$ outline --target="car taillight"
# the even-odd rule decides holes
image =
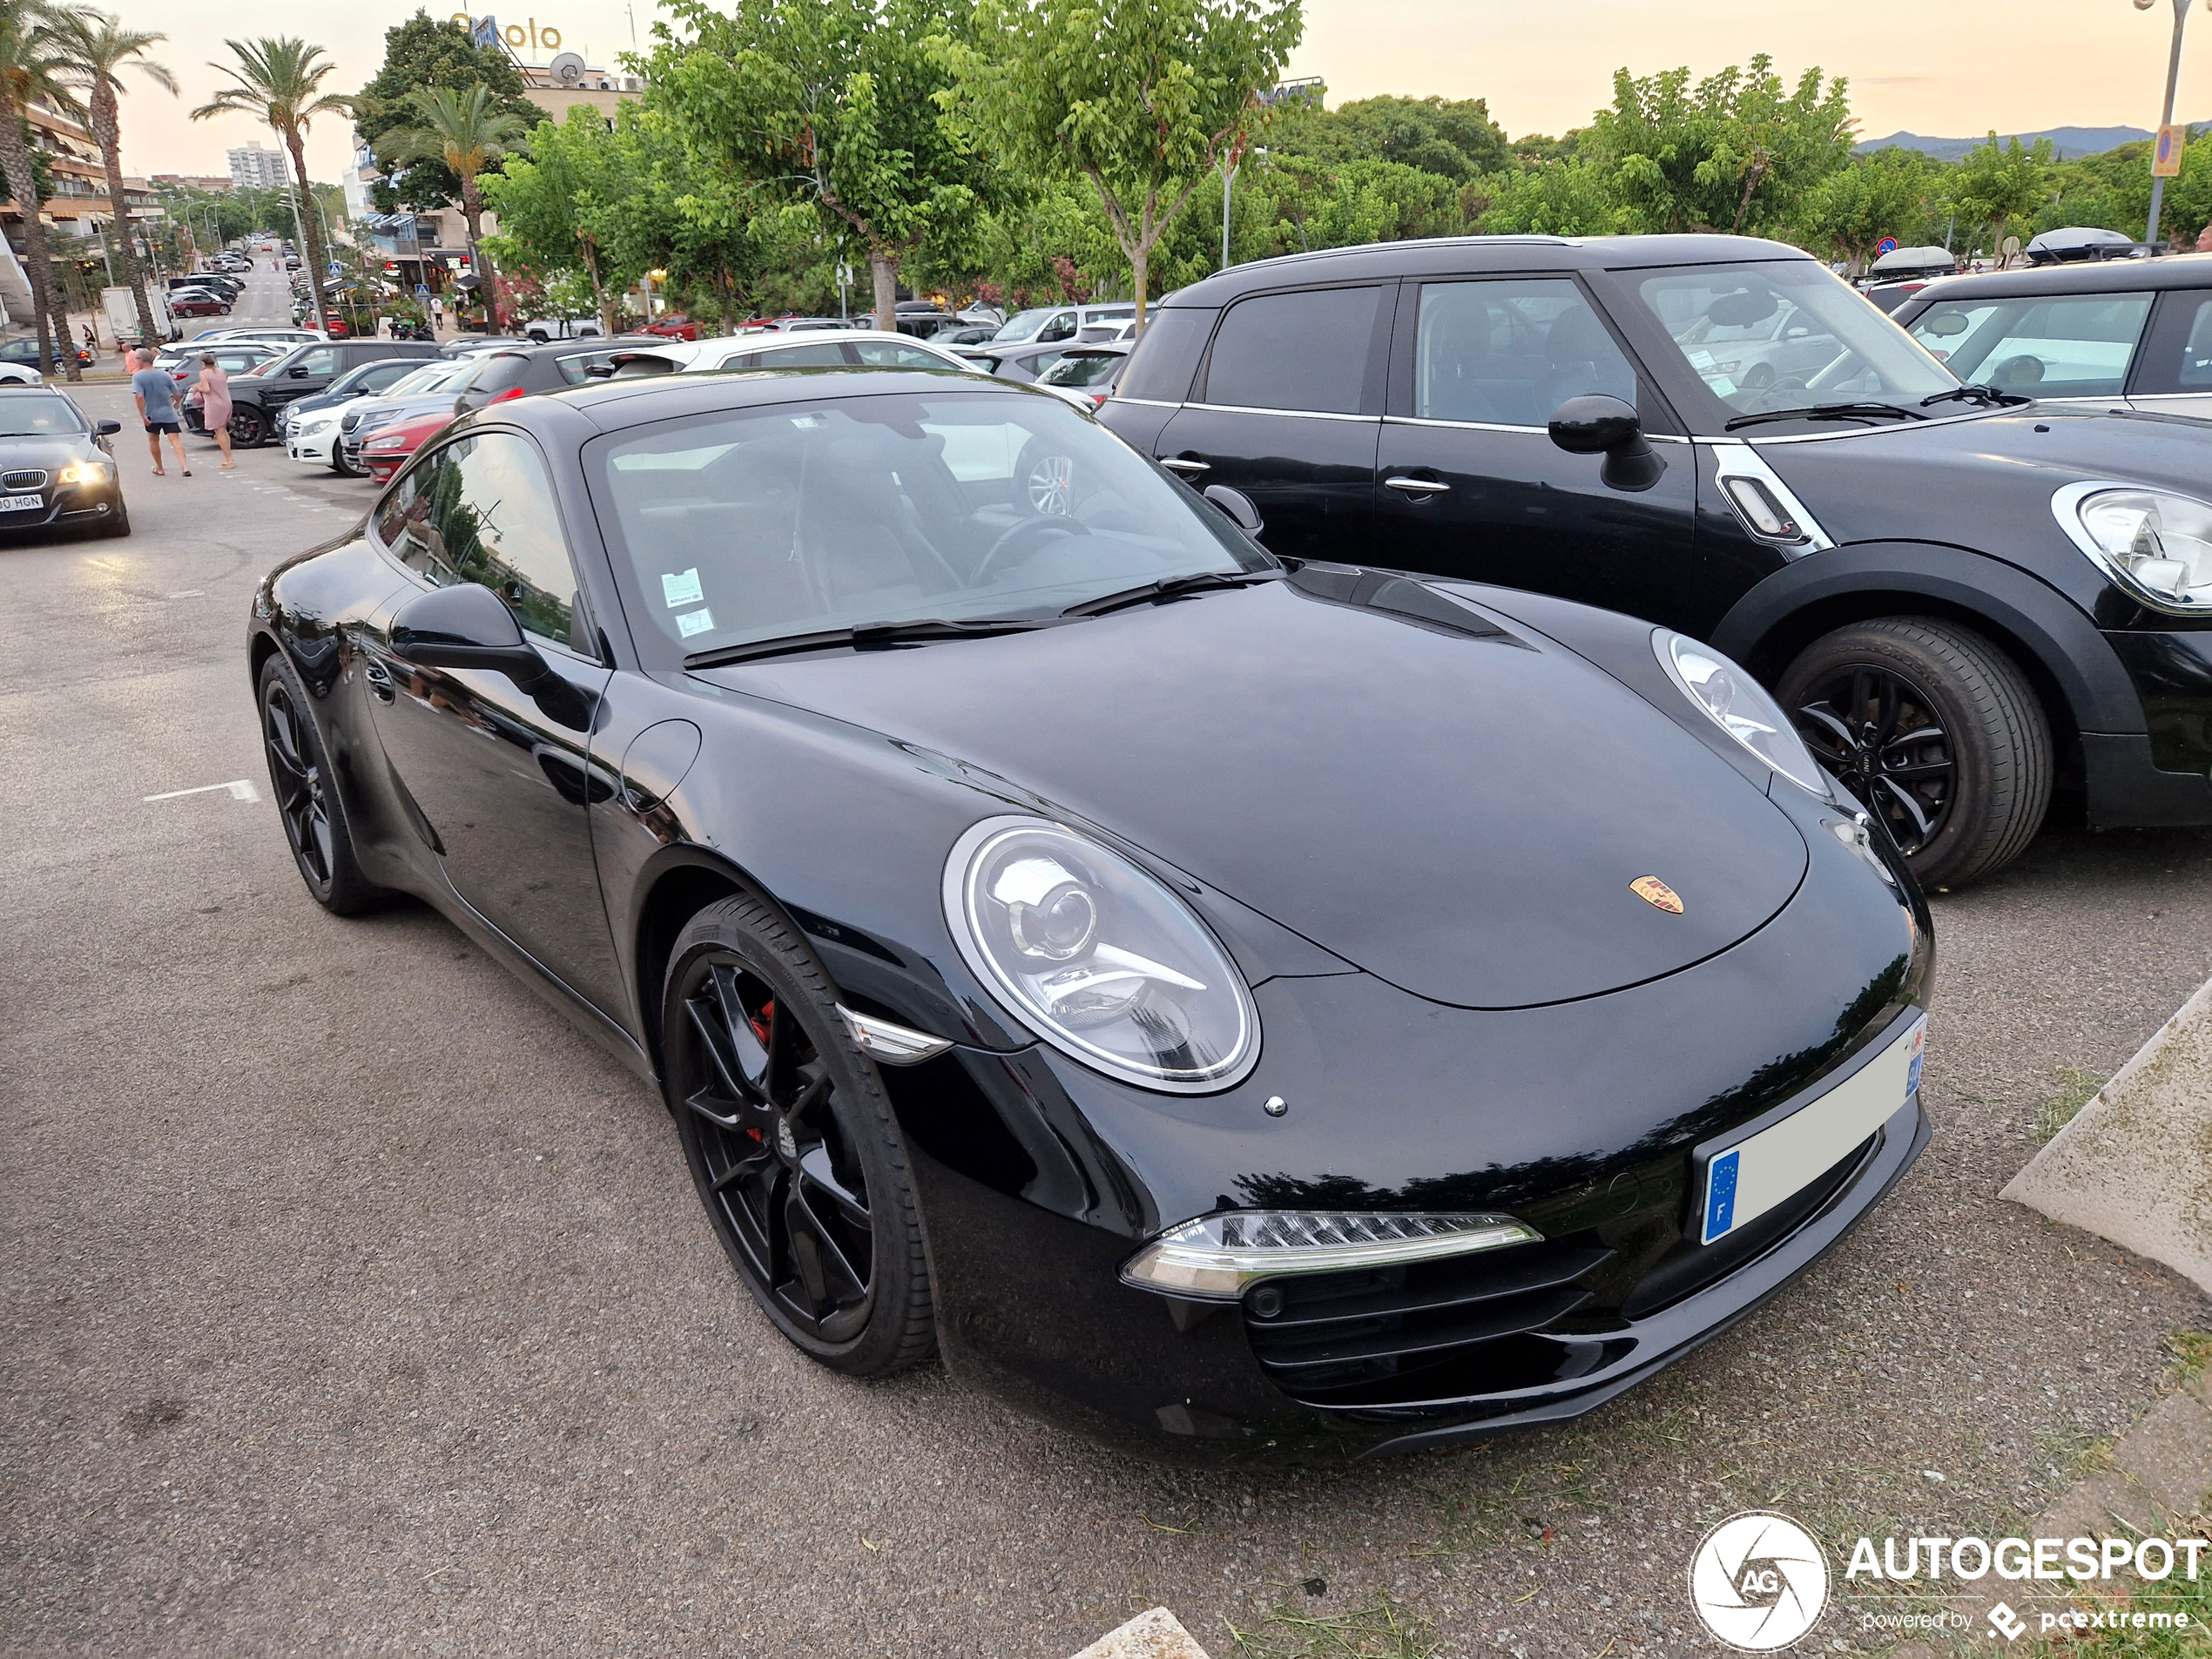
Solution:
[[[526,388],[521,386],[515,386],[496,395],[487,401],[490,404],[496,404],[526,395]]]
[[[1095,393],[1087,395],[1094,408],[1101,407],[1108,399],[1109,395],[1106,393]]]

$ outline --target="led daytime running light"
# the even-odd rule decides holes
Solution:
[[[1123,1281],[1137,1287],[1195,1299],[1236,1300],[1253,1282],[1282,1275],[1372,1269],[1482,1251],[1541,1241],[1541,1233],[1507,1215],[1253,1211],[1223,1212],[1184,1222],[1161,1234],[1130,1258],[1120,1271]]]

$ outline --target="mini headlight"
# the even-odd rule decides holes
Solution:
[[[1542,1234],[1512,1217],[1492,1214],[1352,1213],[1256,1211],[1224,1212],[1188,1220],[1164,1231],[1130,1258],[1120,1276],[1132,1285],[1200,1299],[1234,1300],[1254,1281],[1289,1274],[1370,1269],[1539,1242]]]
[[[1745,670],[1717,651],[1679,634],[1661,629],[1654,633],[1654,647],[1661,663],[1680,689],[1730,735],[1767,765],[1824,799],[1833,799],[1832,788],[1782,709]]]
[[[1089,838],[1035,817],[1001,817],[974,825],[954,845],[944,872],[944,904],[954,936],[970,968],[1005,997],[1013,1014],[1046,1041],[1085,1064],[1143,1087],[1175,1092],[1204,1092],[1227,1088],[1249,1072],[1258,1054],[1258,1017],[1242,974],[1190,909],[1150,874]]]
[[[2212,607],[2212,503],[2171,493],[2120,484],[2091,482],[2065,486],[2053,495],[2053,510],[2061,528],[2077,545],[2134,597],[2160,610],[2195,611]]]

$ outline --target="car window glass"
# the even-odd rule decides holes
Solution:
[[[1270,409],[1352,414],[1359,412],[1381,288],[1367,287],[1264,295],[1240,301],[1227,311],[1213,341],[1204,398],[1208,404]]]
[[[748,355],[738,366],[748,368],[842,367],[849,363],[844,347],[840,343],[822,342],[809,345],[758,352]]]
[[[1605,393],[1634,403],[1636,398],[1635,372],[1572,280],[1552,278],[1431,283],[1421,287],[1417,308],[1413,412],[1418,418],[1543,427],[1561,401],[1588,393]]]
[[[1179,404],[1188,397],[1197,364],[1217,315],[1212,310],[1164,307],[1150,314],[1145,331],[1137,340],[1119,383],[1122,397]]]
[[[543,462],[532,443],[514,433],[489,432],[469,435],[447,445],[424,470],[432,475],[421,489],[421,508],[408,511],[406,548],[394,547],[404,562],[437,585],[479,582],[501,596],[525,631],[564,644],[570,643],[577,587]]]
[[[335,348],[327,347],[309,351],[291,366],[292,369],[301,371],[309,375],[321,375],[333,374],[337,371],[339,354]]]
[[[22,437],[84,431],[84,426],[74,405],[65,398],[48,395],[10,396],[0,397],[0,437]]]
[[[853,349],[861,365],[914,368],[939,368],[947,367],[943,360],[929,351],[895,341],[877,340],[850,341]]]
[[[2212,296],[2198,300],[2178,368],[2177,385],[2185,391],[2212,391]]]
[[[1947,348],[1946,365],[1961,378],[2036,396],[2112,396],[2121,392],[2132,356],[2148,316],[2152,297],[2148,293],[2092,293],[1989,301],[1939,301],[1913,320],[1909,332],[1931,349]]]
[[[1121,354],[1076,352],[1063,357],[1039,376],[1039,384],[1069,387],[1091,386],[1107,379],[1124,359]]]
[[[1051,342],[1071,338],[1077,327],[1074,313],[1062,313],[1053,316],[1036,334],[1035,339],[1041,342]]]
[[[440,580],[435,572],[444,567],[433,554],[435,543],[430,516],[440,475],[447,465],[448,448],[441,448],[403,473],[386,496],[376,514],[375,525],[378,538],[403,564],[435,582]]]
[[[396,362],[377,364],[363,371],[354,384],[371,391],[382,391],[392,387],[409,374],[417,372],[415,366],[403,360]]]

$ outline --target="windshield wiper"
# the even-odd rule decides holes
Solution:
[[[1057,617],[995,617],[957,621],[938,618],[864,623],[844,628],[741,643],[686,655],[683,664],[687,670],[724,665],[775,656],[846,646],[864,649],[961,638],[985,637],[1030,631],[1056,624]]]
[[[1208,571],[1164,577],[1137,587],[1112,593],[1068,607],[1061,615],[1069,617],[1096,616],[1131,605],[1171,597],[1190,592],[1246,586],[1258,583],[1282,579],[1288,573],[1279,570],[1252,571]]]
[[[1919,421],[1928,418],[1917,408],[1877,401],[1855,401],[1817,405],[1803,408],[1761,411],[1740,415],[1726,421],[1723,429],[1730,431],[1757,423],[1785,420],[1817,421],[1886,416]]]
[[[1920,400],[1921,407],[1925,408],[1950,401],[1973,400],[1985,405],[2015,406],[2033,401],[2030,397],[2015,394],[2007,394],[1988,385],[1968,383]]]

